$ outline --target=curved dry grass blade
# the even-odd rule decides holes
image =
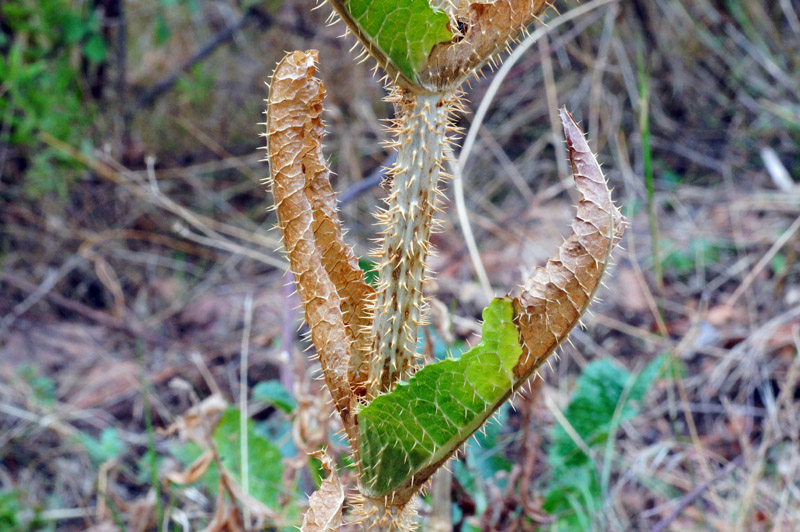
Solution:
[[[350,389],[348,370],[351,349],[359,329],[349,325],[362,315],[358,311],[364,303],[350,299],[357,290],[358,281],[353,270],[357,265],[352,252],[341,239],[341,229],[335,213],[333,193],[328,182],[328,170],[323,160],[320,143],[324,130],[321,119],[322,105],[325,93],[323,84],[314,77],[317,51],[287,53],[273,74],[268,103],[267,141],[271,186],[284,245],[311,331],[311,338],[320,358],[324,378],[352,442],[356,437],[353,416],[353,396]]]
[[[623,233],[626,221],[613,202],[605,178],[580,129],[566,108],[561,108],[560,115],[565,133],[576,186],[581,195],[576,216],[572,224],[573,234],[561,246],[557,254],[543,267],[539,267],[523,286],[521,295],[514,299],[515,319],[523,345],[523,354],[515,369],[515,374],[524,378],[533,373],[559,345],[577,323],[593,298],[609,262],[612,251]]]

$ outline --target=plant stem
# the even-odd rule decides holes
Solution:
[[[663,268],[660,257],[659,234],[656,205],[654,195],[655,191],[650,138],[649,107],[649,78],[643,67],[643,62],[640,57],[639,74],[639,95],[640,103],[639,126],[641,138],[648,209],[649,226],[651,237],[652,252],[651,252],[657,289],[659,296],[663,297],[664,293]]]
[[[383,228],[380,255],[378,287],[372,328],[373,336],[372,356],[367,394],[369,398],[381,393],[391,391],[399,380],[406,380],[411,376],[416,350],[418,326],[423,323],[425,314],[422,286],[426,276],[426,264],[438,193],[437,184],[441,171],[447,131],[450,126],[449,117],[455,99],[449,94],[415,94],[396,88],[388,98],[395,103],[396,115],[393,131],[398,151],[397,160],[391,172],[393,179],[392,189],[387,201],[388,209],[377,216]]]
[[[141,343],[137,343],[137,357],[139,358],[141,373],[140,377],[142,398],[144,410],[144,417],[147,435],[148,448],[147,457],[150,470],[150,477],[151,487],[155,492],[155,503],[156,523],[164,523],[164,512],[161,499],[161,492],[157,466],[155,440],[150,404],[150,392],[144,369],[145,367]]]

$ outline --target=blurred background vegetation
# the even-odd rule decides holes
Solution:
[[[0,15],[0,530],[238,530],[257,525],[284,531],[298,525],[308,495],[325,472],[307,453],[328,445],[347,475],[346,452],[301,337],[297,304],[287,280],[268,196],[259,183],[269,173],[261,158],[265,85],[276,62],[289,49],[320,49],[320,75],[326,85],[327,150],[350,243],[367,258],[374,210],[380,205],[382,167],[392,161],[382,121],[393,116],[370,62],[357,64],[341,25],[327,25],[328,9],[303,0],[2,0]],[[455,461],[444,489],[419,501],[423,524],[457,530],[800,530],[800,427],[797,419],[800,333],[800,189],[800,4],[795,0],[613,0],[548,33],[516,64],[495,98],[463,174],[469,217],[493,291],[502,295],[554,251],[572,216],[571,184],[554,110],[565,104],[582,123],[632,224],[601,301],[552,367]],[[477,320],[488,299],[478,283],[452,206],[443,214],[429,294],[441,303],[420,344],[429,358],[457,352],[476,339]],[[471,110],[482,101],[492,73],[466,87]],[[577,5],[571,0],[556,3],[562,14]],[[459,124],[469,129],[473,115],[468,111]]]

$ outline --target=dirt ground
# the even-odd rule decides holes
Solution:
[[[393,113],[370,62],[356,63],[342,25],[326,26],[327,8],[302,0],[245,8],[241,2],[221,0],[167,11],[172,36],[160,47],[151,42],[157,2],[126,2],[125,85],[108,84],[100,100],[90,151],[44,137],[43,144],[80,163],[66,198],[25,196],[23,157],[8,147],[0,188],[0,517],[22,530],[100,530],[198,529],[233,506],[257,514],[281,507],[275,529],[295,527],[313,483],[305,452],[324,443],[343,456],[343,444],[330,435],[338,429],[309,353],[270,207],[271,197],[259,184],[268,174],[260,139],[268,76],[286,49],[320,49],[320,76],[326,85],[327,147],[348,241],[362,257],[372,248],[374,214],[383,199],[382,166],[392,161],[383,122]],[[606,530],[800,531],[800,263],[800,37],[797,1],[634,0],[606,3],[547,33],[516,62],[493,98],[463,172],[466,208],[492,292],[502,296],[551,255],[568,231],[576,202],[555,111],[565,104],[583,125],[630,224],[599,299],[532,392],[518,399],[495,453],[527,466],[518,488],[494,489],[491,478],[476,492],[452,480],[453,530],[553,530],[541,504],[549,478],[546,447],[559,410],[566,406],[584,367],[603,358],[636,372],[659,355],[668,355],[673,372],[655,382],[636,417],[622,424],[606,457],[609,481],[596,522]],[[282,490],[268,510],[241,499],[223,503],[213,489],[166,480],[186,467],[190,437],[164,430],[211,396],[247,409],[255,423],[283,450]],[[465,244],[448,181],[428,293],[448,311],[456,342],[476,343],[481,310],[488,302]],[[468,131],[493,79],[490,70],[466,87],[467,111],[458,124]],[[288,413],[253,390],[266,381],[278,381],[298,405]],[[475,512],[477,492],[486,498],[481,516]],[[109,80],[121,69],[111,53]],[[568,13],[576,3],[560,3],[559,12]],[[427,519],[431,509],[422,501],[419,512]],[[523,475],[513,467],[499,476]]]

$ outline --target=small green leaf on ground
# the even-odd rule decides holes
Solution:
[[[247,419],[249,494],[271,508],[276,508],[279,496],[283,490],[281,480],[283,472],[282,456],[277,446],[258,432],[252,419]],[[235,408],[228,408],[223,414],[214,431],[213,436],[223,467],[230,472],[236,482],[242,485],[241,470],[240,411]],[[188,466],[206,451],[193,442],[187,442],[185,446],[176,449],[172,452]],[[216,493],[219,481],[219,470],[212,461],[201,480],[210,493]]]
[[[291,413],[297,406],[295,399],[278,380],[261,381],[253,388],[252,395],[253,399],[263,401],[273,405],[287,413]]]
[[[123,454],[126,449],[126,444],[119,436],[115,428],[107,427],[101,433],[99,439],[95,439],[86,433],[79,433],[78,436],[80,442],[85,448],[91,459],[94,463],[99,464],[117,458]]]
[[[668,358],[663,355],[656,358],[634,377],[625,369],[608,360],[595,361],[589,364],[578,379],[577,387],[564,413],[565,418],[573,430],[590,449],[602,445],[617,424],[633,418],[639,411],[637,403],[641,401],[656,379],[664,373]],[[542,508],[558,518],[556,525],[556,530],[588,530],[596,527],[597,509],[602,506],[601,488],[596,466],[560,423],[553,429],[553,440],[548,452],[548,461],[553,469],[552,479]],[[614,418],[619,409],[619,419]]]

